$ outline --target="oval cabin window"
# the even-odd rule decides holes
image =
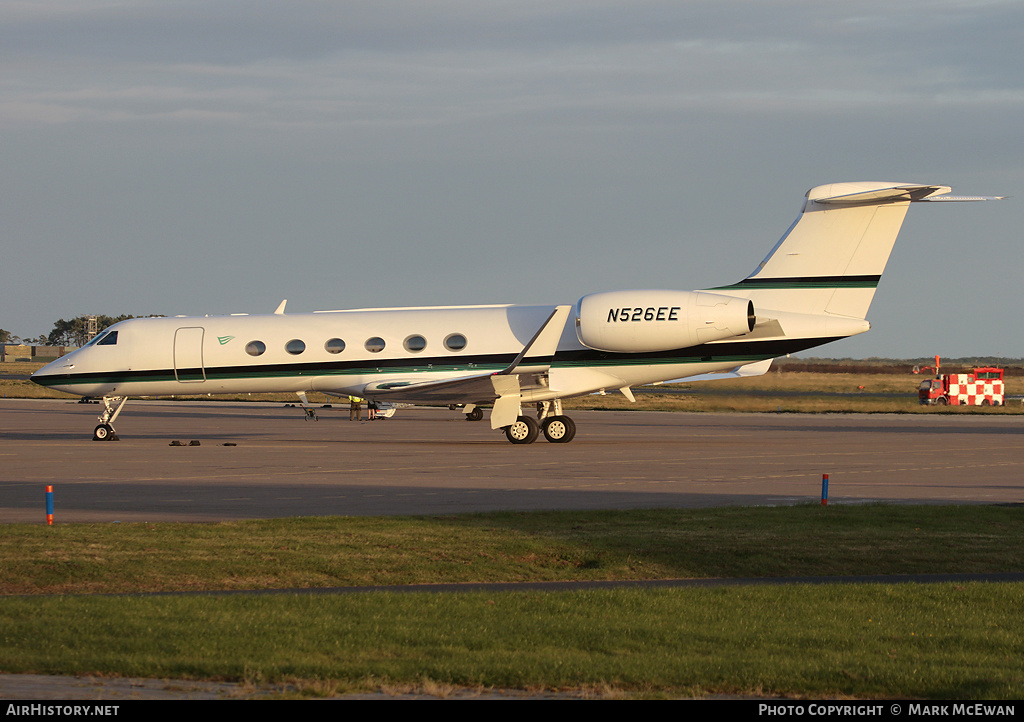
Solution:
[[[456,332],[455,334],[451,334],[444,339],[444,346],[451,351],[462,351],[467,345],[467,340],[465,336]]]
[[[404,340],[404,349],[410,352],[417,353],[423,350],[426,346],[426,340],[423,336],[417,335],[413,335]]]
[[[344,341],[338,338],[332,338],[325,343],[325,349],[328,353],[335,354],[342,353],[345,349],[345,345]]]

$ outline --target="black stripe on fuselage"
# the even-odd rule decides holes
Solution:
[[[751,277],[731,285],[713,288],[708,290],[775,289],[803,289],[876,288],[881,277],[880,275],[837,275],[835,276],[774,277]]]

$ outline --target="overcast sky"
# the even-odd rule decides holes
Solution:
[[[625,288],[701,288],[734,282],[748,275],[796,217],[808,187],[836,181],[879,180],[951,185],[959,193],[1016,196],[998,203],[914,205],[871,308],[872,332],[804,355],[854,356],[1024,356],[1021,230],[1024,224],[1024,5],[1017,0],[786,1],[415,0],[329,1],[0,0],[0,229],[0,327],[25,337],[48,333],[55,320],[85,314],[209,314],[271,312],[287,297],[289,312],[373,306],[493,303],[572,303],[587,292]]]

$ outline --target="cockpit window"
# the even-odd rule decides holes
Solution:
[[[99,345],[116,345],[117,341],[118,331],[106,331],[99,334],[86,344],[86,346]]]

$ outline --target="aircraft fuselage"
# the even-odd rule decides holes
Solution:
[[[391,383],[390,400],[405,401],[398,389],[403,382],[411,385],[500,371],[510,364],[556,306],[505,306],[399,308],[288,314],[145,318],[127,320],[108,328],[105,334],[117,333],[113,344],[99,335],[94,342],[47,365],[32,377],[38,384],[83,396],[154,396],[209,393],[304,392],[320,391],[337,395],[369,395],[366,386],[386,377]],[[685,348],[639,353],[604,352],[586,347],[577,338],[572,317],[562,329],[554,356],[533,357],[528,353],[516,370],[523,372],[549,365],[550,385],[523,396],[525,402],[612,389],[725,370],[830,340],[826,339],[702,344]],[[650,316],[657,320],[660,310],[655,306]],[[660,314],[667,322],[670,309]]]

